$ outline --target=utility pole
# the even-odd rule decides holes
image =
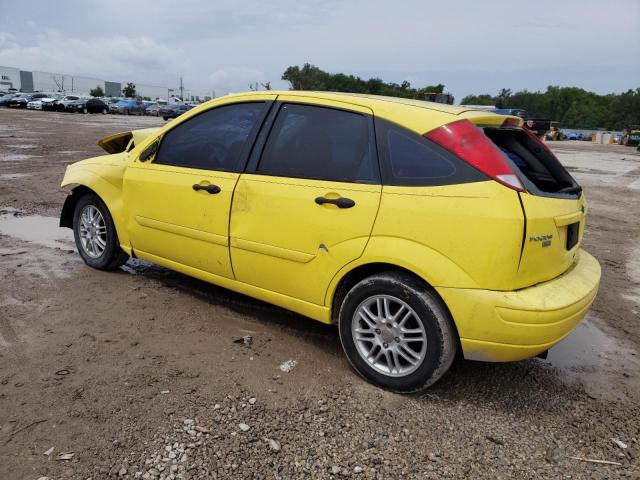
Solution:
[[[184,101],[183,90],[183,79],[184,78],[180,77],[180,97],[182,101]]]

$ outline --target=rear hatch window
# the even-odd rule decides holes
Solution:
[[[518,269],[517,287],[521,288],[552,279],[565,272],[573,264],[582,240],[586,207],[581,188],[551,151],[539,139],[522,129],[498,128],[484,128],[485,133],[510,161],[527,191],[518,193],[525,218],[525,230],[523,234],[522,252]]]
[[[496,145],[515,165],[521,173],[520,177],[528,191],[540,195],[559,194],[563,195],[578,196],[581,191],[580,187],[549,149],[534,136],[521,129],[486,128],[485,133]]]

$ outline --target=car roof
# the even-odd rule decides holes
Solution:
[[[409,106],[434,110],[454,114],[458,114],[472,109],[465,107],[456,106],[420,100],[396,97],[374,95],[368,94],[341,92],[311,91],[295,90],[282,90],[280,91],[256,91],[231,94],[228,96],[234,96],[238,95],[247,96],[265,94],[270,94],[314,98],[339,101],[369,107],[384,103]]]
[[[267,95],[297,97],[303,102],[304,98],[349,104],[370,109],[376,117],[382,118],[402,125],[420,134],[427,132],[444,124],[457,120],[468,119],[477,124],[501,124],[506,116],[463,106],[455,106],[419,100],[366,94],[334,92],[290,90],[292,91],[255,91],[232,94],[209,101],[193,109],[197,112],[207,108],[202,106],[226,99],[247,99],[253,96],[259,97]]]

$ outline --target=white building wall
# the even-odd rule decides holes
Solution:
[[[21,85],[20,78],[20,69],[12,67],[0,66],[0,90],[7,90],[10,88],[14,88],[19,91]]]
[[[32,71],[34,91],[51,92],[62,92],[84,96],[88,96],[90,91],[99,85],[106,92],[105,81],[97,78],[55,73],[51,72]],[[136,84],[136,92],[142,97],[148,97],[154,100],[159,99],[165,100],[169,97],[179,95],[179,90],[177,86],[169,87],[140,84]],[[7,90],[10,85],[20,91],[21,85],[19,68],[4,66],[0,66],[0,83],[0,90]],[[210,93],[185,88],[184,94],[185,100],[196,99],[205,100],[206,96],[210,98]],[[121,88],[125,86],[127,82],[120,82]]]
[[[50,72],[33,71],[34,90],[46,92],[57,92],[70,94],[74,94],[82,96],[88,96],[90,91],[99,85],[104,91],[105,87],[104,81],[96,78],[54,73]]]

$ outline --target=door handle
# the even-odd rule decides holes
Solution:
[[[221,190],[219,186],[211,184],[207,185],[194,184],[192,187],[194,191],[198,191],[203,190],[209,193],[210,194],[216,194],[220,192]]]
[[[314,202],[319,205],[328,204],[332,204],[337,206],[342,209],[346,208],[350,208],[355,206],[355,202],[351,199],[342,197],[336,199],[332,199],[324,197],[317,197]]]

